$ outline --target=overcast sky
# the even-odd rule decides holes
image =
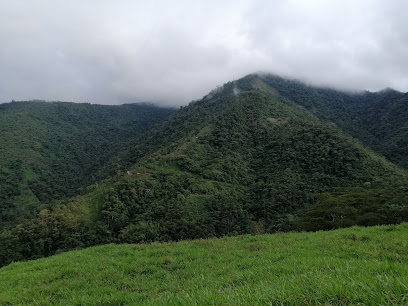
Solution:
[[[163,105],[181,105],[200,98],[218,85],[256,71],[264,71],[305,80],[314,84],[331,86],[336,88],[378,90],[389,87],[408,92],[408,0],[365,0],[295,1],[284,0],[257,1],[223,0],[187,1],[65,0],[0,0],[0,101],[39,99],[112,104],[143,101],[158,102]]]

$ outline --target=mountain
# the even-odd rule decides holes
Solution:
[[[40,203],[46,203],[74,196],[82,188],[115,172],[114,168],[107,169],[104,165],[128,145],[129,140],[134,141],[139,135],[148,130],[171,114],[174,110],[143,104],[132,104],[117,106],[109,106],[85,104],[56,102],[27,101],[0,104],[0,157],[0,228],[14,222],[16,218],[24,217],[36,211]]]
[[[387,89],[379,92],[367,92],[349,93],[326,88],[320,88],[308,86],[301,82],[294,80],[287,80],[275,75],[261,75],[262,80],[277,91],[281,95],[306,108],[322,120],[333,123],[346,133],[359,140],[374,151],[408,170],[408,93],[402,93],[391,89]]]
[[[376,154],[329,120],[323,120],[317,106],[325,102],[309,97],[302,102],[283,91],[264,76],[250,75],[215,90],[202,99],[182,108],[146,133],[116,158],[125,169],[109,179],[89,187],[84,194],[67,203],[42,209],[36,217],[0,233],[0,243],[5,247],[0,252],[0,262],[4,264],[14,260],[46,256],[72,248],[114,242],[140,242],[177,240],[249,233],[253,234],[292,230],[330,229],[358,224],[365,225],[398,223],[408,219],[407,192],[407,172]],[[298,84],[288,81],[289,88]]]
[[[407,300],[408,266],[408,223],[396,226],[356,227],[340,230],[311,233],[282,233],[270,235],[227,237],[216,239],[204,239],[171,243],[160,243],[132,245],[106,245],[66,253],[34,261],[15,263],[0,269],[0,305],[185,305],[189,304],[210,305],[405,305]]]

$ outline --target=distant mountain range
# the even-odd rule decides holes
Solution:
[[[408,95],[391,90],[376,92],[347,93],[325,88],[317,88],[273,75],[251,75],[228,83],[178,111],[145,105],[103,106],[66,103],[13,103],[0,105],[1,145],[1,218],[3,230],[0,234],[0,263],[5,264],[11,261],[45,256],[69,249],[112,242],[140,242],[177,240],[249,233],[268,233],[277,231],[329,229],[348,226],[398,223],[408,219],[407,185],[408,181]]]

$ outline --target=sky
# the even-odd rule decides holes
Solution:
[[[98,0],[0,0],[0,102],[34,99],[112,104],[140,102],[153,102],[165,106],[179,106],[201,98],[217,86],[254,72],[267,72],[302,80],[310,84],[348,90],[379,90],[390,87],[404,92],[408,92],[408,1],[404,0],[308,0],[255,0],[251,1],[235,0],[189,0],[156,1]]]

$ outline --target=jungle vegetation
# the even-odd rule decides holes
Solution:
[[[40,186],[47,184],[47,189],[31,183],[27,165],[11,159],[3,178],[11,186],[6,193],[15,198],[20,197],[15,187],[26,183],[36,198],[35,202],[27,201],[26,205],[33,205],[35,213],[30,216],[8,224],[0,234],[0,264],[4,265],[16,260],[33,259],[77,248],[108,243],[142,243],[156,241],[173,241],[244,234],[261,234],[295,230],[300,231],[328,230],[342,227],[400,223],[408,219],[406,152],[404,144],[405,119],[408,115],[405,101],[408,95],[389,90],[377,93],[346,93],[330,89],[310,87],[299,82],[268,75],[250,75],[239,80],[228,83],[166,117],[170,111],[161,109],[160,123],[153,126],[151,118],[155,116],[146,106],[141,106],[150,125],[145,126],[141,120],[136,124],[135,132],[128,132],[126,122],[115,130],[96,129],[102,143],[108,139],[122,143],[120,150],[108,150],[100,145],[78,151],[72,183],[66,186],[58,180],[71,181],[61,172],[59,176],[30,176]],[[72,191],[71,186],[82,186],[81,193],[65,193],[59,189]],[[399,147],[398,155],[387,147],[392,143]],[[85,131],[83,146],[91,145]],[[81,172],[89,163],[93,165],[88,172]],[[106,125],[97,118],[94,124]],[[71,105],[64,105],[69,115]],[[94,180],[90,173],[99,174]],[[54,164],[45,169],[54,170]],[[80,127],[78,133],[87,129]],[[81,154],[90,154],[88,159]],[[17,178],[24,174],[23,181]]]

